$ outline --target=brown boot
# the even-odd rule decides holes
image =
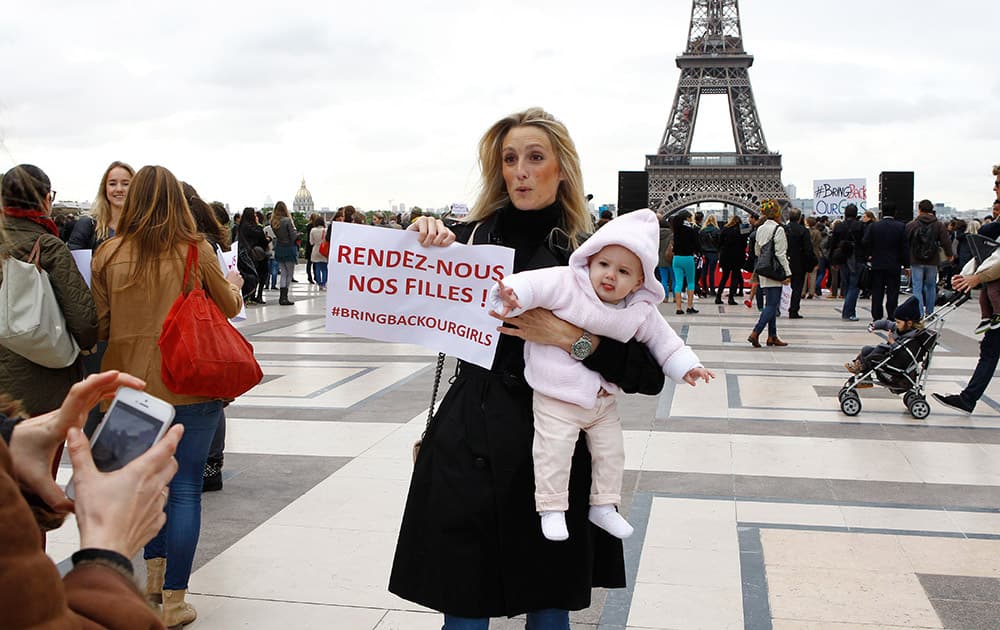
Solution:
[[[759,333],[753,331],[747,338],[748,341],[753,347],[758,348],[762,347],[759,341]]]
[[[766,345],[769,346],[783,347],[789,345],[776,336],[772,337],[769,336],[766,342]]]
[[[146,560],[146,577],[145,596],[147,600],[154,608],[158,605],[162,603],[162,593],[166,563],[166,558],[154,558]]]
[[[171,630],[176,629],[193,622],[198,617],[195,608],[184,601],[187,592],[186,588],[185,590],[163,590],[163,608],[162,617],[164,625]]]

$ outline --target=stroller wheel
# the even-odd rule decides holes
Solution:
[[[916,395],[916,393],[911,391],[907,391],[904,395],[903,399],[904,405],[908,410],[913,399]]]
[[[843,387],[839,390],[838,395],[838,401],[842,401],[845,395],[848,391],[846,387]]]
[[[917,396],[911,398],[908,408],[911,415],[916,419],[921,420],[927,418],[930,413],[930,406],[924,398]]]
[[[848,416],[855,416],[860,413],[862,406],[860,399],[856,392],[850,391],[843,395],[840,400],[840,406],[843,413]]]

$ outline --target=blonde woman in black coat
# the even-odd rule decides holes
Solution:
[[[528,626],[569,630],[568,611],[589,607],[592,586],[619,588],[625,585],[622,543],[589,522],[590,456],[583,438],[577,444],[571,471],[567,541],[555,542],[543,538],[535,506],[532,458],[533,421],[531,389],[524,380],[523,340],[560,346],[627,392],[657,393],[663,386],[662,372],[644,346],[634,341],[625,343],[595,336],[537,309],[506,322],[491,370],[460,361],[457,375],[427,431],[415,463],[388,589],[398,596],[444,613],[444,630],[488,629],[490,618],[528,613]],[[590,225],[576,149],[564,126],[542,109],[530,109],[497,121],[479,142],[483,189],[467,220],[448,229],[439,220],[421,216],[413,225],[424,243],[446,245],[455,239],[473,244],[500,244],[514,249],[514,272],[565,264],[578,235],[588,233]]]

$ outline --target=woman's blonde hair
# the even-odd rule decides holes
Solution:
[[[557,198],[563,209],[562,228],[567,232],[574,248],[578,245],[578,236],[591,233],[593,225],[585,197],[579,158],[575,145],[564,124],[541,108],[531,108],[503,118],[490,127],[479,142],[479,162],[481,169],[481,191],[471,210],[464,220],[469,223],[485,220],[510,201],[502,169],[502,157],[503,141],[510,130],[517,127],[533,127],[543,130],[549,138],[558,161],[562,177],[558,187]]]
[[[706,217],[705,222],[705,227],[710,226],[718,227],[717,217],[713,214]]]
[[[132,181],[116,231],[116,236],[101,247],[116,246],[109,260],[118,254],[124,244],[133,242],[136,254],[127,287],[137,283],[143,283],[149,286],[163,254],[200,242],[204,239],[198,232],[190,209],[184,197],[181,185],[169,170],[161,166],[144,166],[136,174]]]
[[[277,230],[280,224],[281,218],[290,218],[290,214],[286,204],[282,201],[278,201],[272,210],[270,222],[272,229]]]
[[[98,241],[106,240],[110,235],[111,208],[109,200],[107,198],[107,183],[111,171],[116,168],[121,168],[127,171],[133,179],[135,176],[135,171],[129,164],[115,160],[106,169],[100,181],[99,189],[94,202],[90,210],[90,215],[94,218],[95,224],[95,236]]]

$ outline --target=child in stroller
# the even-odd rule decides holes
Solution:
[[[911,296],[894,311],[894,321],[886,319],[871,323],[868,327],[869,333],[878,330],[888,331],[888,342],[872,346],[868,345],[864,346],[857,357],[852,361],[845,364],[845,368],[853,374],[858,375],[870,371],[879,363],[887,357],[894,347],[913,337],[915,333],[923,328],[920,322],[920,312],[919,303],[916,298]],[[871,387],[873,383],[869,381],[858,382],[856,387],[861,388]]]
[[[930,413],[930,407],[925,398],[923,388],[926,378],[926,372],[938,335],[937,331],[925,328],[921,321],[919,304],[915,297],[910,297],[895,310],[894,317],[895,321],[881,320],[869,326],[870,332],[879,329],[889,331],[889,342],[872,346],[865,346],[854,360],[845,364],[845,368],[853,374],[841,389],[839,395],[841,409],[847,416],[854,416],[861,412],[861,402],[857,389],[872,387],[876,383],[885,387],[895,395],[904,394],[904,403],[912,416],[917,419],[925,419]]]

